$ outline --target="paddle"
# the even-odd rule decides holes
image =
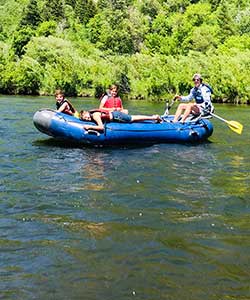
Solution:
[[[243,125],[236,121],[230,121],[226,120],[219,116],[213,113],[206,110],[206,112],[210,114],[212,116],[226,123],[229,127],[229,128],[238,134],[241,134],[243,129]]]
[[[174,97],[169,105],[168,101],[166,104],[166,108],[165,111],[163,115],[164,116],[162,117],[167,116],[169,115],[169,111],[175,102],[175,98]]]

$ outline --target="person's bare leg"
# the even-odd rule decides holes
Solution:
[[[161,119],[162,118],[158,115],[147,116],[145,115],[134,115],[130,116],[132,117],[131,121],[133,122],[138,121],[151,120],[160,121]]]
[[[180,122],[184,123],[187,118],[191,112],[192,111],[192,107],[193,105],[192,104],[188,104],[186,107],[186,108]]]
[[[190,113],[194,112],[193,113],[199,114],[199,109],[195,104],[191,103],[190,103],[186,105],[188,106],[187,107],[184,113],[180,122],[184,123],[187,118],[190,114]]]
[[[187,105],[188,104],[182,104],[184,103],[180,104],[179,105],[175,114],[173,121],[174,123],[177,122],[178,122],[178,120],[182,113],[182,111],[186,109]]]

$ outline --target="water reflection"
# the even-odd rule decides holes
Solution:
[[[0,119],[1,136],[0,147],[1,154],[0,169],[0,247],[1,265],[0,298],[7,299],[105,299],[110,300],[135,298],[142,299],[190,299],[194,300],[241,299],[249,299],[249,236],[250,232],[249,219],[250,210],[249,189],[249,175],[250,171],[249,154],[250,128],[244,131],[244,138],[234,135],[221,123],[215,123],[215,130],[210,142],[195,146],[179,145],[155,145],[151,147],[123,149],[99,149],[67,145],[41,135],[32,125],[32,114],[37,109],[55,103],[53,99],[44,104],[44,98],[31,101],[25,98],[11,99],[13,105],[0,101],[6,120]],[[133,103],[131,109],[153,112],[151,104]],[[243,123],[247,127],[249,108]],[[225,110],[219,115],[227,114],[227,107],[221,106]],[[19,115],[16,123],[13,115]]]
[[[107,161],[107,157],[105,157],[105,154],[100,152],[94,151],[93,155],[90,151],[86,157],[86,159],[80,168],[80,173],[84,184],[82,185],[82,189],[85,190],[100,191],[104,189],[105,189],[106,180],[105,175],[105,174],[107,167],[108,162]]]
[[[234,195],[235,196],[239,196],[243,197],[250,192],[250,164],[248,159],[238,154],[234,154],[230,153],[225,155],[223,159],[223,169],[218,170],[213,180],[214,185],[223,188],[226,193],[230,196]]]

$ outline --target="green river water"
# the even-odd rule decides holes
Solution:
[[[250,126],[250,107],[242,106],[216,105],[216,113],[228,120],[236,120],[244,125],[243,135],[237,135],[223,122],[213,118],[214,132],[207,142],[197,145],[162,144],[149,147],[111,148],[90,148],[66,146],[37,131],[32,122],[32,117],[37,109],[47,107],[54,108],[54,99],[43,97],[0,96],[0,154],[0,299],[121,300],[133,299],[146,300],[250,300]],[[133,113],[164,113],[164,103],[148,103],[141,101],[132,101],[123,103]],[[77,108],[95,108],[99,101],[88,99],[72,99]]]

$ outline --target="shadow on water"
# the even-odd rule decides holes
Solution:
[[[83,148],[90,149],[125,149],[123,150],[129,149],[133,149],[149,147],[153,146],[155,144],[149,143],[151,144],[143,144],[133,145],[135,144],[127,145],[120,144],[118,145],[111,145],[107,146],[97,145],[96,146],[84,144],[77,143],[73,141],[69,141],[52,138],[48,138],[50,139],[43,140],[39,140],[33,141],[33,145],[36,146],[45,146],[52,147],[69,148],[74,148],[85,149]]]
[[[47,139],[41,139],[33,141],[32,144],[34,146],[39,146],[56,147],[69,149],[74,148],[85,149],[83,148],[90,149],[121,149],[119,150],[124,149],[124,150],[129,149],[140,149],[150,147],[151,147],[158,144],[156,143],[142,143],[144,144],[136,143],[126,144],[106,145],[108,146],[103,145],[99,145],[93,146],[94,145],[81,144],[73,141],[63,140],[54,138],[51,138]],[[195,147],[200,145],[209,144],[213,142],[209,140],[205,140],[207,141],[200,142],[178,143],[177,145],[189,147]],[[176,144],[175,143],[169,143],[170,146],[170,144],[174,145]]]

